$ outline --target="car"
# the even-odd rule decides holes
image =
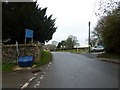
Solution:
[[[104,51],[104,47],[102,45],[98,45],[100,46],[91,47],[91,52],[97,52]]]

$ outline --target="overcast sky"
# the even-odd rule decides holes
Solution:
[[[66,40],[69,35],[71,35],[76,36],[79,41],[80,45],[83,46],[87,45],[88,43],[87,38],[88,40],[88,22],[91,21],[91,29],[92,31],[94,26],[95,26],[97,18],[93,13],[93,10],[95,10],[97,4],[96,4],[98,0],[38,0],[38,5],[39,3],[40,7],[45,8],[43,7],[48,7],[47,11],[47,15],[49,15],[53,14],[53,18],[56,18],[56,22],[55,22],[58,27],[56,31],[53,35],[53,39],[48,42],[51,43],[51,41],[57,41],[59,42],[63,40]]]

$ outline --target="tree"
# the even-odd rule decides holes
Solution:
[[[52,44],[48,44],[44,46],[45,49],[53,51],[54,50],[56,50],[56,46]]]
[[[104,0],[99,0],[98,4],[99,2],[99,6],[97,7],[97,11],[95,13],[96,16],[102,16],[107,15],[108,12],[110,12],[117,7],[118,7],[118,6],[120,3],[119,1],[115,0],[106,0],[108,1]]]
[[[79,46],[79,44],[77,39],[78,38],[72,35],[69,35],[67,39],[66,40],[62,40],[62,41],[58,43],[57,48],[60,49],[72,49],[76,46]]]
[[[107,15],[101,17],[97,24],[97,25],[94,30],[94,35],[97,36],[97,34],[100,38],[105,47],[105,51],[108,53],[120,53],[120,42],[119,44],[120,40],[120,35],[119,37],[120,33],[120,26],[119,28],[120,24],[120,4],[118,4],[118,7],[114,9],[110,12],[107,12]]]
[[[67,41],[63,40],[62,39],[61,44],[62,49],[65,49],[66,47],[66,42]]]
[[[92,30],[91,43],[93,45],[98,44],[103,45],[103,36],[102,36],[104,24],[104,19],[101,19],[104,17],[101,17],[99,21],[98,21],[96,26],[95,27],[93,32]]]
[[[70,49],[74,48],[74,45],[75,47],[78,43],[76,42],[78,42],[77,37],[73,36],[74,35],[69,35],[66,41],[66,48]]]
[[[90,45],[93,47],[97,45],[95,44],[98,44],[99,41],[98,40],[96,37],[92,37],[91,35]]]
[[[106,17],[105,18],[105,22],[106,20],[105,25],[103,29],[103,35],[102,33],[103,37],[103,42],[105,46],[106,50],[106,52],[115,53],[120,53],[120,46],[119,48],[120,44],[120,35],[119,37],[120,33],[120,26],[119,28],[120,24],[120,15],[119,11],[120,13],[120,8],[118,8],[115,10]]]
[[[60,41],[57,46],[57,49],[61,49],[62,44],[61,43]]]
[[[57,48],[58,42],[56,41],[52,41],[52,45],[55,45]]]
[[[69,49],[73,49],[75,45],[76,46],[78,44],[77,41],[78,43],[77,37],[73,36],[74,35],[69,35],[67,39],[67,40],[61,42],[64,48]]]
[[[58,43],[57,48],[58,49],[65,49],[66,43],[66,42],[67,41],[63,40],[62,41]]]
[[[66,41],[66,48],[68,49],[72,49],[74,46],[74,41],[72,41],[72,38],[68,37]]]
[[[16,42],[14,41],[18,41],[20,43],[24,43],[25,33],[25,29],[32,29],[34,32],[34,41],[38,41],[42,43],[48,42],[48,41],[52,39],[52,35],[53,35],[57,28],[56,26],[55,28],[55,19],[52,19],[52,15],[48,16],[47,17],[46,12],[47,8],[44,8],[42,9],[38,7],[37,2],[9,2],[7,3],[3,2],[2,5],[3,12],[2,13],[3,19],[2,17],[3,29],[2,36],[3,40],[5,39],[9,39],[9,37],[11,41],[9,42],[12,44]]]

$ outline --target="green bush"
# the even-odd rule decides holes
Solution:
[[[116,12],[116,13],[113,13],[107,16],[106,19],[105,27],[103,29],[103,41],[105,48],[106,52],[109,53],[120,53],[120,35],[119,37],[120,33],[120,26],[119,28],[120,22],[120,18],[119,16],[119,20],[117,14],[116,15],[117,11]]]
[[[10,71],[11,71],[13,67],[17,65],[16,63],[8,63],[10,64],[6,63],[3,63],[2,66],[2,70],[3,72]]]
[[[52,61],[52,54],[48,51],[41,51],[41,58],[40,63],[37,63],[37,66],[42,66]]]

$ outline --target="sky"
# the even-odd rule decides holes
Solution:
[[[84,46],[88,45],[88,30],[89,30],[88,26],[88,22],[91,21],[91,32],[95,26],[97,21],[97,17],[95,16],[93,12],[95,11],[97,4],[97,0],[38,0],[38,2],[39,6],[43,8],[47,7],[47,13],[46,13],[48,16],[52,14],[53,15],[52,19],[56,18],[56,22],[55,22],[57,27],[58,27],[56,31],[53,35],[52,41],[51,39],[47,44],[49,43],[49,44],[53,41],[57,41],[59,42],[63,40],[66,40],[69,35],[71,35],[76,36],[80,44],[80,46]]]

